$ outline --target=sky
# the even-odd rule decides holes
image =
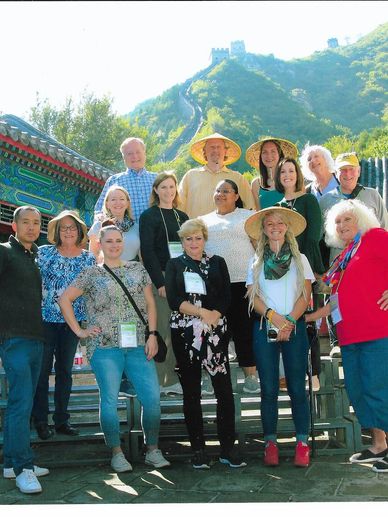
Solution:
[[[108,95],[113,98],[113,107],[117,114],[129,113],[140,102],[157,96],[176,84],[181,83],[210,64],[211,48],[230,47],[230,41],[244,40],[246,51],[266,55],[271,54],[283,60],[306,57],[327,47],[327,39],[336,37],[340,45],[350,44],[388,20],[388,1],[362,1],[184,1],[72,2],[6,1],[0,3],[2,62],[0,70],[0,113],[8,113],[27,119],[30,108],[36,104],[36,94],[58,108],[64,105],[66,97],[72,97],[77,103],[85,90],[99,96]]]

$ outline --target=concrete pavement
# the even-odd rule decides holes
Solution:
[[[175,456],[173,449],[164,449],[172,464],[169,468],[156,470],[141,463],[133,463],[134,472],[118,474],[110,468],[108,451],[103,443],[73,444],[37,445],[36,464],[50,468],[50,475],[40,479],[44,490],[41,494],[27,495],[20,493],[13,480],[0,479],[0,505],[79,505],[124,504],[187,503],[272,503],[305,502],[315,503],[328,502],[388,502],[388,475],[374,473],[369,465],[350,464],[346,456],[319,456],[313,459],[309,468],[301,469],[293,466],[292,457],[285,452],[281,455],[281,465],[276,468],[265,467],[262,462],[262,450],[251,449],[245,456],[249,466],[241,469],[233,469],[218,462],[217,447],[210,448],[210,455],[214,457],[214,463],[209,471],[199,471],[192,468],[187,455]],[[95,464],[83,466],[65,466],[67,462],[71,463],[75,458]]]

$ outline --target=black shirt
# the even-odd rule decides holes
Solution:
[[[37,246],[33,244],[31,250],[27,250],[14,236],[10,236],[8,243],[0,244],[0,337],[5,340],[14,337],[22,337],[42,341],[44,338],[41,308],[42,294],[42,285],[40,272],[36,262]]]
[[[221,315],[225,315],[231,303],[231,297],[230,278],[225,259],[217,255],[213,255],[210,259],[209,275],[206,281],[206,295],[201,295],[202,307],[211,310],[217,310]],[[189,294],[185,292],[185,288],[183,272],[187,269],[181,260],[177,257],[168,261],[166,267],[166,277],[165,275],[167,300],[171,310],[178,311],[182,302],[189,301]]]
[[[153,283],[157,289],[165,285],[163,271],[165,271],[166,263],[170,259],[166,231],[167,226],[168,238],[169,242],[180,241],[177,231],[179,230],[182,223],[189,219],[186,213],[176,209],[161,209],[157,206],[153,206],[143,212],[139,218],[140,247],[143,264],[150,276]],[[165,222],[166,226],[164,225],[163,218]],[[163,219],[160,211],[162,211]]]

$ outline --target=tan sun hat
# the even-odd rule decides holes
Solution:
[[[79,245],[82,246],[87,242],[87,226],[82,220],[77,212],[72,210],[64,210],[55,217],[49,221],[48,225],[47,238],[48,242],[53,243],[51,244],[56,244],[55,239],[54,241],[56,227],[60,222],[65,217],[69,216],[76,220],[82,227],[84,236]]]
[[[205,159],[203,151],[205,145],[208,140],[213,139],[220,139],[224,141],[226,150],[226,158],[224,161],[224,165],[228,165],[236,161],[240,158],[241,154],[241,149],[239,145],[230,139],[218,133],[213,134],[205,137],[192,144],[190,149],[191,155],[196,161],[203,165],[207,163]]]
[[[263,230],[262,219],[269,213],[275,212],[275,213],[285,217],[288,222],[288,227],[292,232],[295,237],[301,234],[305,229],[307,224],[305,218],[294,209],[278,206],[271,206],[255,213],[246,220],[244,228],[249,237],[254,240],[258,240],[260,232]]]
[[[252,167],[257,168],[259,167],[259,161],[261,150],[263,144],[269,141],[276,142],[280,147],[285,157],[290,157],[296,159],[298,154],[298,150],[296,146],[291,142],[287,140],[275,137],[265,137],[253,144],[247,149],[246,154],[246,160]]]

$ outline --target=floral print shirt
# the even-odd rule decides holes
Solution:
[[[114,278],[99,264],[84,270],[72,283],[72,287],[82,290],[86,305],[87,319],[87,326],[97,326],[101,328],[101,333],[85,340],[88,358],[90,359],[96,348],[110,348],[119,346],[119,323],[136,322],[138,346],[145,346],[145,328],[122,288]],[[152,282],[143,265],[138,262],[132,261],[124,263],[121,267],[111,268],[124,284],[133,298],[145,320],[148,321],[145,299],[143,289]]]
[[[71,283],[84,269],[93,265],[96,263],[94,255],[88,251],[83,250],[79,256],[73,257],[63,257],[55,245],[44,245],[39,247],[37,260],[41,272],[42,280],[42,314],[44,322],[61,323],[65,322],[59,306],[57,302],[60,296]],[[84,301],[81,296],[72,304],[77,321],[82,321],[86,319],[86,313]]]

